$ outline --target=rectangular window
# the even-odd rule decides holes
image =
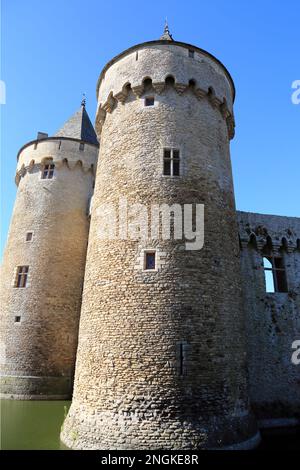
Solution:
[[[44,179],[51,179],[53,178],[55,165],[51,163],[52,164],[46,164],[43,169],[41,178]]]
[[[26,241],[32,241],[33,235],[33,233],[31,232],[27,232],[26,235]]]
[[[21,321],[21,316],[15,316],[15,323],[20,323]]]
[[[178,149],[164,149],[163,173],[163,175],[168,176],[179,176],[180,174],[180,153]]]
[[[263,262],[265,278],[266,291],[267,293],[282,292],[287,292],[287,285],[286,274],[283,259],[282,257],[277,257],[269,256],[267,257],[263,257]]]
[[[17,269],[16,277],[15,282],[15,287],[18,288],[22,288],[26,287],[28,277],[29,267],[30,266],[19,266]]]
[[[188,53],[189,51],[189,56],[190,58],[194,58],[194,51],[190,49],[189,49]]]
[[[154,97],[146,97],[144,101],[144,105],[147,106],[154,106]]]
[[[155,270],[156,268],[156,261],[155,252],[145,252],[144,269],[147,270]]]
[[[84,143],[80,143],[79,146],[79,150],[82,151],[84,150]]]

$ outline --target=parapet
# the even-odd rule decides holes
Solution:
[[[160,94],[164,92],[167,83],[173,80],[174,87],[178,94],[183,95],[186,91],[191,90],[199,100],[208,99],[212,105],[220,110],[228,125],[229,137],[232,138],[234,134],[233,104],[235,93],[233,81],[228,71],[215,57],[203,50],[188,44],[172,41],[152,41],[137,45],[127,50],[110,61],[104,68],[98,81],[97,90],[98,108],[96,122],[96,129],[99,136],[107,112],[111,112],[118,103],[124,104],[131,90],[136,98],[140,98],[146,90],[145,86],[150,80],[155,93]]]
[[[247,212],[237,211],[237,216],[239,227],[240,238],[242,246],[251,243],[261,250],[267,244],[271,244],[274,248],[283,249],[287,251],[300,250],[300,218],[262,214]]]
[[[38,165],[42,165],[48,161],[52,161],[57,168],[65,164],[71,169],[77,165],[81,166],[84,172],[92,171],[94,174],[99,150],[98,145],[84,142],[77,139],[62,137],[50,137],[48,138],[35,140],[28,143],[21,148],[18,154],[18,159],[16,175],[16,184],[18,185],[21,177]]]

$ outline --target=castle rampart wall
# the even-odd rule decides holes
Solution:
[[[255,412],[262,426],[286,425],[300,420],[300,365],[293,363],[292,356],[295,351],[292,346],[295,341],[300,340],[300,218],[238,212],[237,216],[239,224],[241,243],[241,255],[243,279],[244,301],[246,316],[248,363],[250,382],[250,397]],[[268,285],[268,279],[266,284],[263,257],[269,258],[273,257],[281,259],[286,285],[280,288],[285,291],[266,292]]]

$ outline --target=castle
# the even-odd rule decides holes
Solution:
[[[72,404],[63,426],[61,438],[71,448],[104,449],[183,449],[214,448],[247,449],[259,444],[259,427],[300,424],[300,368],[291,361],[293,342],[300,338],[300,219],[235,211],[229,144],[234,135],[234,83],[229,73],[219,60],[201,48],[173,40],[167,26],[160,39],[136,45],[116,56],[104,67],[97,85],[96,134],[87,114],[84,99],[79,109],[53,137],[42,133],[19,150],[16,177],[18,189],[3,262],[1,292],[1,397],[21,399],[65,399],[71,397],[75,372]],[[105,208],[118,204],[123,198],[129,205],[204,205],[204,246],[198,250],[187,250],[184,241],[171,236],[167,239],[128,238],[125,233],[106,239],[100,236],[100,227],[111,219]],[[130,226],[134,214],[127,214]]]

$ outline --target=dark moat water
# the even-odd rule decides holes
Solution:
[[[70,401],[29,401],[1,400],[1,450],[62,450],[66,448],[61,444],[59,437],[62,423],[70,405]],[[263,441],[257,450],[300,450],[300,434],[299,430],[293,429],[288,430],[266,431],[262,433]]]

